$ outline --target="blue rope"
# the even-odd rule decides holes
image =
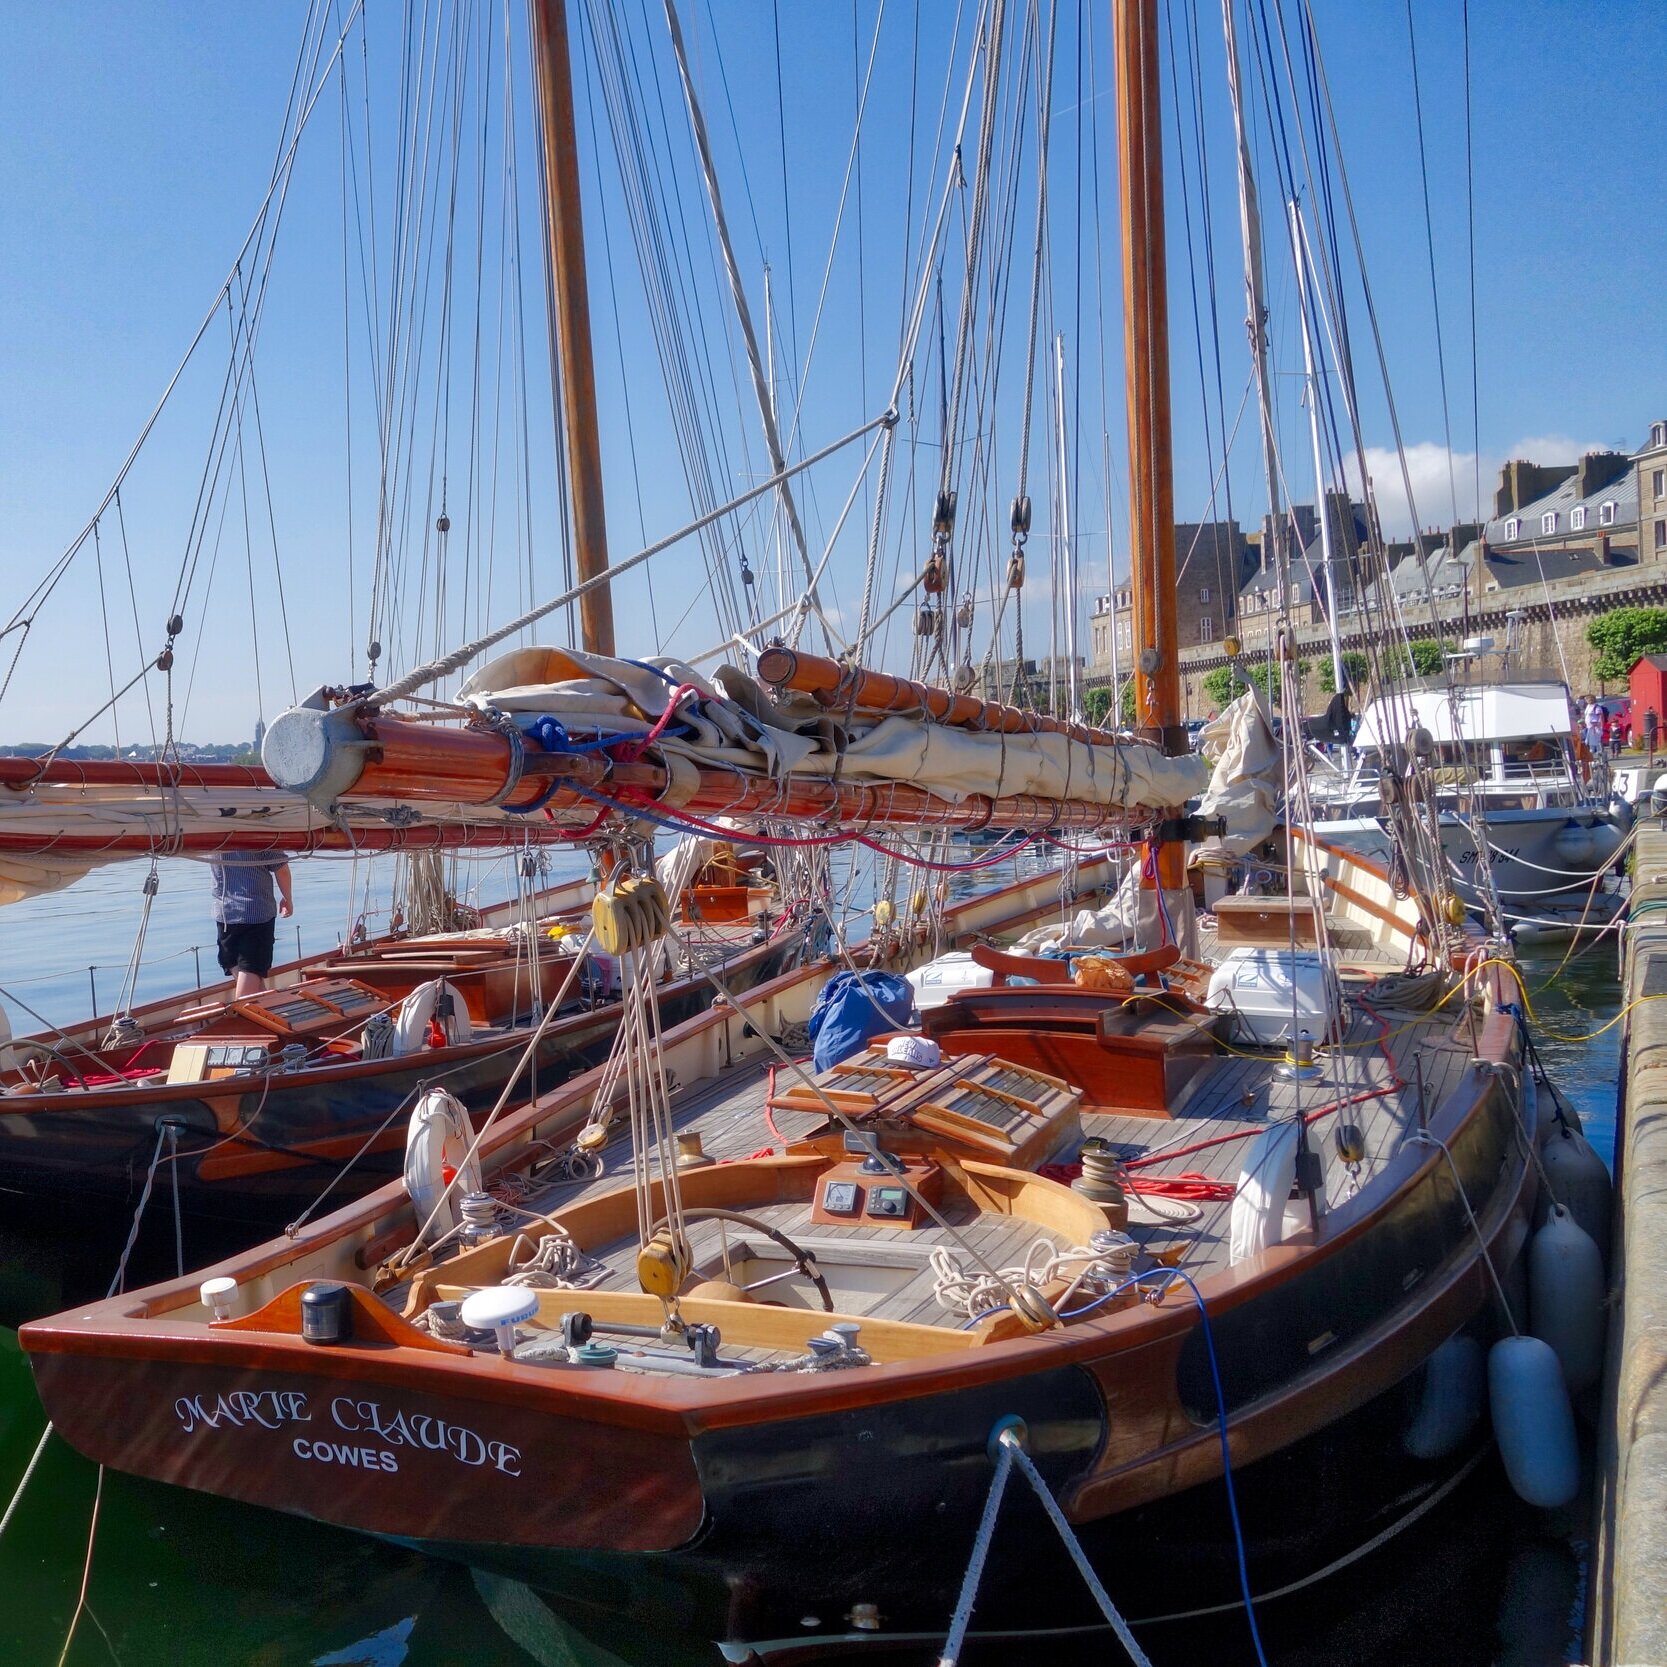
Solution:
[[[1218,1432],[1242,1598],[1259,1667],[1269,1667],[1254,1610],[1248,1575],[1247,1559],[1231,1464],[1225,1398],[1207,1305],[1192,1276],[1181,1269],[1158,1266],[1136,1274],[1088,1304],[1060,1314],[1062,1321],[1080,1318],[1136,1285],[1153,1278],[1178,1279],[1186,1284],[1198,1305],[1218,1411]],[[1007,1311],[1007,1304],[976,1314],[960,1328],[964,1330],[992,1315]]]
[[[1165,1275],[1184,1281],[1192,1293],[1198,1306],[1218,1408],[1218,1427],[1227,1497],[1233,1530],[1242,1596],[1252,1641],[1260,1667],[1268,1665],[1254,1610],[1248,1575],[1246,1552],[1231,1463],[1225,1398],[1207,1305],[1192,1276],[1179,1268],[1159,1267],[1134,1276],[1130,1283],[1156,1275]]]

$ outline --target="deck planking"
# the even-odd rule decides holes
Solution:
[[[1344,1120],[1359,1124],[1364,1137],[1361,1186],[1393,1160],[1420,1125],[1416,1058],[1431,1111],[1454,1089],[1470,1065],[1471,1045],[1465,1020],[1380,1006],[1375,1018],[1353,1004],[1342,1046],[1323,1054],[1320,1074],[1302,1082],[1280,1073],[1282,1050],[1225,1048],[1218,1062],[1174,1116],[1085,1112],[1081,1132],[1105,1139],[1127,1160],[1154,1157],[1137,1175],[1172,1178],[1185,1174],[1236,1184],[1258,1135],[1299,1113],[1313,1118],[1311,1138],[1323,1157],[1326,1196],[1333,1207],[1349,1198],[1354,1181],[1337,1153],[1333,1131]],[[1028,1221],[974,1214],[965,1204],[950,1213],[966,1249],[936,1230],[812,1223],[809,1202],[761,1205],[747,1212],[803,1244],[831,1269],[845,1245],[854,1264],[918,1263],[915,1272],[859,1311],[873,1317],[955,1327],[964,1317],[938,1303],[927,1253],[934,1244],[993,1269],[1017,1267],[1040,1235],[1062,1250],[1071,1248]],[[822,1114],[776,1110],[773,1131],[766,1110],[773,1075],[767,1064],[753,1061],[708,1082],[674,1088],[671,1119],[678,1133],[698,1131],[708,1158],[732,1162],[801,1138],[824,1123]],[[1188,1201],[1184,1213],[1164,1198],[1148,1209],[1135,1197],[1129,1233],[1145,1250],[1181,1249],[1180,1264],[1197,1277],[1227,1266],[1232,1199]],[[603,1156],[601,1179],[537,1188],[521,1205],[539,1211],[558,1209],[589,1191],[627,1186],[632,1164],[628,1117],[620,1109]],[[692,1222],[689,1235],[697,1266],[710,1278],[726,1237],[732,1248],[760,1238],[735,1224]],[[598,1289],[636,1290],[635,1236],[587,1249],[607,1268]],[[1346,969],[1371,960],[1351,946],[1343,952],[1347,986],[1359,987]],[[1184,1222],[1152,1218],[1156,1210],[1189,1216]],[[1051,1161],[1075,1159],[1072,1140]],[[758,1352],[724,1349],[738,1359]]]

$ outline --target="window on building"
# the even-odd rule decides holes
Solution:
[[[1608,526],[1614,524],[1616,506],[1613,501],[1605,501],[1600,505],[1599,514],[1599,522],[1601,526]]]
[[[1654,522],[1654,545],[1657,551],[1667,549],[1667,520],[1659,519]]]
[[[1571,530],[1579,531],[1583,529],[1586,523],[1587,511],[1585,506],[1577,506],[1571,510],[1570,519]]]
[[[1657,447],[1667,445],[1667,422],[1658,422],[1651,425],[1651,447]]]
[[[1199,617],[1198,626],[1199,640],[1203,642],[1211,641],[1214,637],[1214,623],[1211,616],[1205,615]]]
[[[1504,528],[1504,535],[1506,539],[1515,539],[1520,533],[1521,522],[1519,518],[1514,516],[1506,520]]]
[[[1205,586],[1200,588],[1199,593],[1199,601],[1202,603],[1209,603],[1212,599],[1211,587]]]
[[[1557,525],[1557,514],[1554,510],[1541,515],[1541,534],[1550,534],[1555,533]]]
[[[1294,606],[1300,603],[1301,599],[1301,588],[1299,584],[1293,583],[1290,587],[1290,595],[1289,599],[1290,605]]]
[[[1658,500],[1667,494],[1667,470],[1657,469],[1652,472],[1652,493],[1654,498]]]

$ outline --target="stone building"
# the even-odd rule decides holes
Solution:
[[[1235,520],[1176,524],[1177,638],[1180,649],[1221,641],[1237,620],[1239,588],[1256,564],[1256,551]],[[1133,586],[1124,580],[1114,592],[1095,598],[1090,617],[1091,670],[1098,672],[1109,670],[1114,639],[1120,670],[1129,671],[1133,649]]]
[[[1638,557],[1640,561],[1658,562],[1667,560],[1667,420],[1652,422],[1649,441],[1635,456],[1634,463],[1638,510]]]

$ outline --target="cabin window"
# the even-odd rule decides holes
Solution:
[[[1583,506],[1578,506],[1571,510],[1570,523],[1571,530],[1582,530],[1586,524],[1587,509]]]
[[[1616,505],[1611,501],[1605,501],[1600,505],[1599,514],[1599,521],[1601,526],[1608,526],[1614,523]]]
[[[1506,539],[1514,539],[1519,535],[1521,525],[1520,518],[1514,516],[1506,520],[1504,530]]]
[[[1198,628],[1200,641],[1211,641],[1214,635],[1213,620],[1211,616],[1205,615],[1199,617]]]
[[[1553,511],[1541,515],[1541,534],[1550,534],[1555,533],[1557,524],[1557,513]]]

